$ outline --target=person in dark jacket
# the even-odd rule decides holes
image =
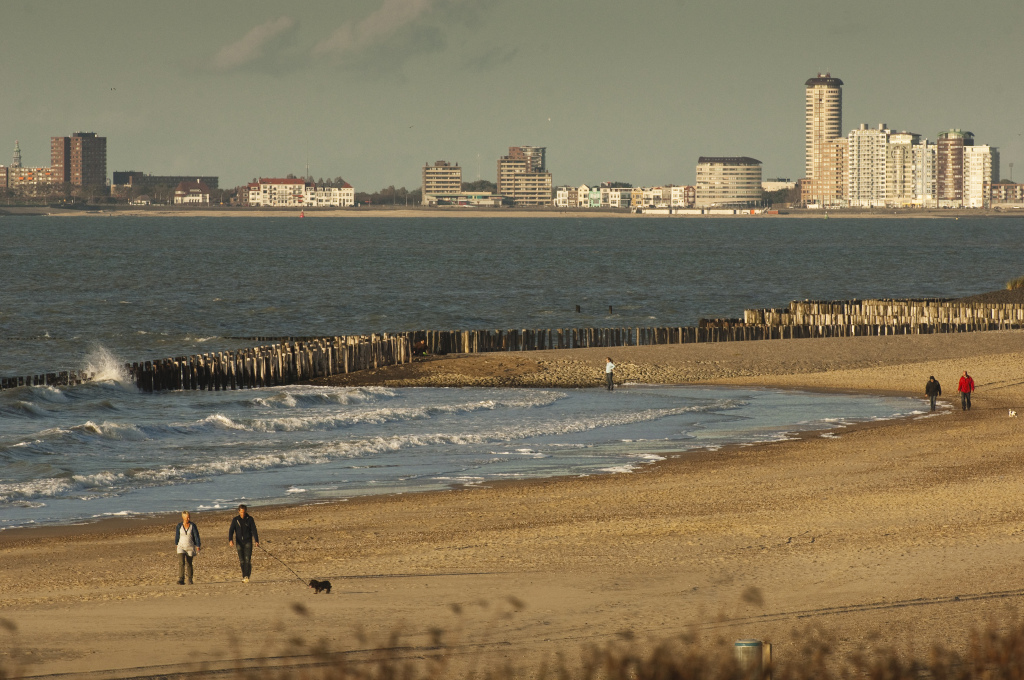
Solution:
[[[936,411],[936,400],[938,396],[941,396],[942,392],[940,383],[936,380],[934,376],[930,376],[929,380],[926,384],[925,393],[930,399],[931,411]]]
[[[238,508],[238,515],[233,518],[229,530],[229,546],[234,546],[237,552],[241,569],[243,582],[249,582],[252,568],[251,561],[253,546],[259,547],[258,531],[254,520],[248,513],[246,505],[242,504]]]
[[[198,527],[190,521],[190,511],[181,511],[182,521],[177,525],[175,533],[175,544],[179,562],[178,578],[177,585],[184,585],[187,581],[188,585],[193,585],[193,558],[200,551],[201,542]]]

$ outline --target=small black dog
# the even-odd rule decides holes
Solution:
[[[321,581],[313,579],[314,580],[310,580],[308,586],[314,590],[316,595],[322,591],[326,591],[327,595],[331,593],[331,585],[330,581],[325,580]]]

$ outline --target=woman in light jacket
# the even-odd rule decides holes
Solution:
[[[182,511],[182,521],[176,526],[175,543],[179,560],[178,579],[178,585],[185,585],[186,576],[189,585],[193,585],[193,558],[199,551],[201,543],[198,527],[190,521],[190,515],[189,511]]]

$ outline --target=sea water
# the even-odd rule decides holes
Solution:
[[[108,516],[232,507],[242,500],[250,503],[313,502],[368,494],[401,493],[534,477],[627,473],[672,454],[706,448],[784,439],[793,432],[921,413],[923,401],[914,399],[824,394],[745,388],[628,385],[619,389],[410,388],[293,386],[240,391],[145,394],[128,385],[111,380],[67,388],[29,387],[0,392],[0,527],[72,522]]]
[[[311,336],[433,329],[556,328],[594,326],[694,326],[700,317],[738,317],[747,308],[783,306],[793,299],[838,299],[874,297],[953,297],[999,289],[1007,279],[1024,274],[1024,218],[897,219],[677,218],[414,218],[358,217],[300,219],[292,217],[0,217],[0,377],[85,368],[100,347],[122,361],[134,361],[252,346],[236,336]]]

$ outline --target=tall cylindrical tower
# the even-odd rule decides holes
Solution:
[[[806,126],[805,141],[805,178],[815,179],[817,166],[821,164],[826,146],[831,140],[843,136],[842,125],[842,80],[832,77],[829,72],[823,75],[819,73],[817,77],[806,80],[805,108]]]

